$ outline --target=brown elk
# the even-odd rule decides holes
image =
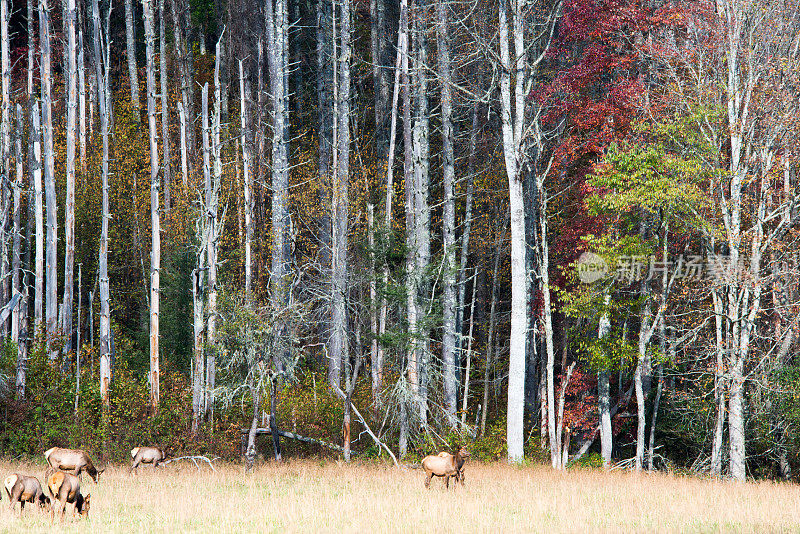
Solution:
[[[56,471],[49,475],[47,479],[47,484],[49,492],[53,500],[51,508],[51,512],[53,519],[58,511],[61,515],[62,520],[65,512],[66,503],[71,503],[74,507],[74,514],[79,514],[83,517],[88,517],[90,506],[90,494],[83,496],[80,491],[80,482],[77,476],[71,473],[67,473],[62,471]]]
[[[34,503],[43,509],[49,507],[51,502],[49,497],[44,494],[42,487],[39,481],[36,477],[23,475],[14,473],[5,478],[4,482],[4,486],[10,501],[10,508],[13,510],[16,503],[20,502],[20,515],[24,509],[26,502]]]
[[[77,476],[84,472],[88,473],[96,484],[99,480],[99,476],[105,469],[97,469],[88,455],[85,451],[72,449],[68,449],[57,447],[53,447],[45,452],[44,454],[50,467],[54,470],[59,470],[72,473]]]
[[[136,447],[130,451],[132,459],[131,471],[135,469],[138,474],[138,466],[141,464],[152,464],[154,469],[167,458],[166,452],[161,447]]]
[[[446,452],[442,452],[435,456],[426,456],[422,462],[422,466],[426,473],[425,487],[429,488],[432,476],[444,477],[446,487],[449,488],[449,477],[453,477],[464,486],[463,466],[470,454],[466,448],[462,447],[455,455]]]

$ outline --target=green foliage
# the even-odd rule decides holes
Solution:
[[[603,457],[598,453],[592,452],[583,455],[580,459],[569,464],[568,469],[602,469],[604,464]]]

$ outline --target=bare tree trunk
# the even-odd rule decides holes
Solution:
[[[77,60],[76,55],[77,41],[75,0],[67,0],[67,24],[68,32],[67,49],[68,79],[67,106],[66,159],[66,194],[65,217],[65,240],[63,318],[62,328],[65,338],[64,354],[68,354],[72,349],[73,301],[74,281],[75,233],[75,169],[77,118]]]
[[[260,411],[260,405],[261,403],[259,385],[254,385],[250,387],[253,401],[253,414],[249,431],[247,437],[247,446],[245,454],[246,464],[246,472],[252,472],[254,465],[257,451],[256,450],[256,439],[258,427],[258,415]]]
[[[204,271],[208,268],[203,264],[208,255],[209,238],[208,217],[208,207],[204,205],[200,216],[202,221],[201,226],[202,230],[200,256],[198,261],[199,265],[197,270],[194,313],[195,321],[195,382],[194,387],[198,396],[195,400],[197,407],[195,414],[195,432],[200,418],[206,414],[208,398],[205,367],[206,365],[203,347],[203,333],[205,329],[205,324],[202,301],[205,293],[204,278]],[[210,132],[208,112],[208,86],[206,82],[202,87],[201,102],[203,164],[204,185],[207,199],[211,196],[210,190],[212,186],[211,169],[211,151]]]
[[[444,201],[442,220],[443,224],[443,253],[445,257],[443,295],[443,318],[442,351],[444,381],[445,411],[454,426],[457,397],[456,352],[456,262],[455,221],[455,165],[453,143],[452,104],[448,17],[448,7],[443,0],[438,0],[436,5],[437,19],[437,54],[439,75],[441,86],[442,141],[443,145],[442,161],[443,167]]]
[[[522,121],[525,115],[524,100],[516,99],[514,110],[511,103],[511,71],[517,72],[515,94],[521,90],[520,86],[524,83],[520,66],[524,52],[521,48],[523,33],[517,19],[522,16],[521,0],[515,0],[513,6],[515,59],[512,65],[509,42],[509,29],[507,20],[508,0],[501,0],[499,7],[499,34],[502,71],[500,79],[503,141],[506,170],[508,177],[511,220],[511,276],[512,288],[507,427],[508,459],[513,462],[519,462],[524,458],[523,443],[524,387],[528,316],[527,309],[527,285],[525,267],[525,223],[522,178],[520,174],[520,152]],[[552,381],[552,347],[548,351],[548,426],[551,443],[551,457],[555,467],[556,457],[552,448],[555,444],[555,428]],[[546,287],[546,279],[541,284]]]
[[[423,426],[427,425],[428,398],[429,332],[425,315],[427,302],[430,297],[430,284],[427,279],[426,272],[430,263],[430,208],[428,200],[430,182],[429,178],[430,160],[429,136],[430,138],[427,66],[428,62],[427,49],[428,45],[426,24],[424,16],[414,19],[418,25],[413,42],[415,50],[414,79],[416,90],[415,98],[416,102],[413,132],[414,168],[415,251],[415,269],[413,278],[417,295],[415,303],[417,307],[417,356],[419,368],[419,416]]]
[[[81,311],[81,300],[82,268],[82,264],[78,263],[78,295],[77,318],[77,323],[78,327],[76,331],[76,349],[75,353],[76,357],[75,369],[76,383],[74,410],[75,417],[77,418],[78,414],[81,382],[81,367],[80,363],[81,355],[80,337]]]
[[[16,111],[15,148],[16,170],[16,180],[14,190],[14,235],[12,263],[12,293],[21,292],[22,296],[21,302],[12,315],[12,341],[15,328],[18,350],[16,372],[16,397],[20,399],[24,398],[28,352],[28,294],[27,273],[30,269],[30,239],[26,239],[27,249],[25,267],[25,271],[22,270],[21,253],[21,241],[22,237],[21,220],[23,181],[23,161],[22,138],[24,134],[24,122],[22,105],[16,104]]]
[[[330,292],[330,273],[329,268],[332,264],[331,250],[332,220],[329,208],[332,204],[331,187],[334,144],[333,133],[333,120],[334,98],[333,71],[335,66],[333,32],[332,34],[333,6],[332,0],[317,0],[316,37],[317,41],[316,56],[316,73],[318,140],[318,165],[320,178],[319,205],[323,207],[318,218],[320,248],[319,259],[323,274],[321,291]],[[328,343],[330,334],[330,320],[331,310],[329,302],[323,301],[321,317],[317,329],[321,342]],[[330,371],[331,360],[324,362]],[[259,54],[261,57],[261,46],[259,41]]]
[[[104,413],[106,417],[110,406],[109,390],[111,377],[111,348],[110,303],[108,269],[108,238],[110,213],[109,202],[109,118],[108,107],[111,103],[106,101],[107,89],[108,64],[104,62],[101,52],[101,27],[98,0],[92,0],[93,36],[93,45],[95,60],[96,77],[98,86],[97,92],[103,142],[102,169],[102,215],[99,260],[100,320],[100,390]]]
[[[398,108],[398,104],[401,82],[402,61],[407,58],[408,50],[408,5],[407,0],[401,0],[400,7],[400,20],[398,36],[398,52],[396,58],[394,84],[392,101],[389,146],[387,160],[386,196],[384,211],[384,230],[389,236],[392,222],[392,208],[394,184],[394,166]],[[376,400],[376,404],[380,405],[379,392],[382,386],[383,380],[384,352],[383,345],[378,344],[377,361],[372,362],[375,373],[373,383],[373,396]],[[380,336],[385,335],[388,310],[388,303],[386,297],[382,295],[379,316],[379,324],[378,331]],[[389,273],[388,262],[384,261],[382,277],[382,281],[384,288],[388,285]],[[380,2],[384,0],[376,0]]]
[[[598,372],[598,405],[600,424],[601,452],[605,468],[609,468],[611,464],[613,445],[613,435],[611,423],[610,408],[610,393],[609,374],[607,370],[602,370]],[[598,338],[602,340],[609,334],[611,325],[608,309],[611,297],[610,294],[605,294],[604,301],[605,310],[599,321],[598,334]]]
[[[195,147],[194,124],[194,104],[192,74],[192,62],[191,53],[187,46],[187,32],[191,31],[190,20],[186,0],[170,0],[173,16],[173,32],[179,72],[181,93],[181,102],[185,118],[185,125],[189,125],[185,133],[185,141],[191,149]],[[188,174],[184,168],[184,182]]]
[[[171,163],[169,131],[169,111],[168,68],[167,60],[168,54],[166,46],[165,29],[166,19],[165,0],[159,0],[159,49],[160,71],[161,109],[162,132],[163,180],[164,210],[169,213],[171,206]]]
[[[475,320],[474,312],[475,310],[475,297],[477,284],[473,284],[469,332],[467,338],[468,342],[466,351],[467,355],[467,360],[464,375],[464,383],[462,405],[462,416],[461,420],[462,426],[466,425],[466,415],[468,404],[471,359],[473,352],[473,331]],[[485,374],[485,384],[488,384],[489,365],[487,361],[487,366]],[[488,389],[485,389],[485,395],[488,395]]]
[[[34,277],[35,288],[34,309],[34,335],[38,335],[42,326],[44,297],[44,257],[45,253],[44,238],[44,217],[42,183],[42,166],[40,116],[40,111],[38,102],[31,98],[31,128],[32,162],[30,171],[32,175],[34,204],[35,208],[35,262]]]
[[[219,190],[222,177],[221,148],[220,132],[221,124],[221,103],[220,62],[222,55],[222,36],[220,36],[216,49],[215,76],[214,74],[215,97],[212,133],[213,138],[212,153],[214,160],[213,165],[212,184],[206,183],[207,243],[208,265],[208,298],[207,309],[208,313],[206,339],[208,347],[206,366],[206,389],[207,397],[206,406],[208,418],[213,421],[216,371],[216,332],[217,310],[217,268],[218,246],[221,230],[218,219]]]
[[[340,6],[339,52],[335,57],[338,67],[334,70],[336,107],[335,114],[336,125],[334,130],[337,134],[335,158],[336,164],[332,189],[332,214],[333,218],[332,233],[332,299],[331,348],[332,368],[348,365],[349,357],[347,299],[347,265],[349,202],[348,190],[350,145],[350,59],[351,51],[350,0],[343,0]],[[340,388],[341,376],[333,376],[331,382]],[[336,27],[334,23],[334,38],[336,38]],[[349,421],[344,422],[349,425]]]
[[[553,466],[558,469],[564,469],[568,460],[568,450],[564,450],[562,454],[562,438],[564,427],[564,414],[565,396],[572,373],[577,362],[573,362],[569,367],[566,372],[562,383],[558,401],[558,411],[557,432],[556,441],[559,453],[557,463],[558,464]],[[569,436],[569,428],[567,431]]]
[[[22,143],[23,127],[22,108],[18,103],[15,110],[14,132],[13,139],[16,176],[13,186],[13,202],[11,272],[11,296],[21,293],[20,283],[21,259],[21,241],[22,237],[21,228],[22,195],[23,187],[23,162]],[[11,340],[19,346],[20,342],[21,313],[21,306],[15,306],[11,313]]]
[[[48,337],[48,351],[49,357],[52,361],[57,357],[58,351],[51,351],[51,344],[58,328],[57,321],[58,296],[57,291],[57,206],[54,164],[53,133],[51,102],[51,65],[49,15],[48,0],[39,0],[39,20],[41,57],[40,63],[42,102],[44,181],[46,196],[47,212],[46,231],[47,235],[46,260],[46,285],[45,314],[46,330]]]
[[[245,291],[247,302],[250,303],[252,298],[252,273],[253,205],[252,181],[250,155],[250,142],[251,137],[249,128],[247,104],[250,98],[250,89],[249,82],[245,82],[243,63],[239,59],[239,69],[241,112],[241,142],[244,178],[244,259]]]
[[[270,283],[272,290],[273,308],[277,313],[287,305],[289,297],[289,255],[290,251],[289,232],[288,189],[289,184],[288,167],[288,104],[286,100],[285,75],[288,69],[287,63],[286,36],[288,24],[286,0],[266,0],[267,52],[273,103],[272,176],[272,269]],[[287,326],[283,320],[279,320],[276,326],[276,338],[284,343],[288,334]]]
[[[78,103],[79,116],[78,125],[81,168],[84,175],[86,171],[86,102],[85,79],[85,61],[84,48],[83,29],[82,24],[79,24],[78,31],[78,95],[79,105]]]
[[[181,158],[182,184],[183,183],[184,190],[188,190],[188,165],[187,142],[187,128],[185,110],[182,102],[178,102],[178,111],[180,123],[180,136]]]
[[[722,455],[724,426],[726,411],[725,407],[726,403],[724,371],[725,342],[723,332],[723,298],[714,290],[712,296],[715,315],[716,348],[715,352],[716,360],[714,375],[714,399],[716,412],[712,443],[711,460],[711,476],[720,477],[722,473]]]
[[[34,94],[34,71],[35,67],[34,60],[34,52],[35,48],[34,43],[34,4],[33,0],[27,0],[26,4],[27,10],[26,15],[27,43],[27,93],[26,95],[28,99],[32,98]]]
[[[12,119],[11,88],[11,72],[9,30],[8,30],[10,15],[8,0],[0,0],[0,66],[2,97],[2,102],[0,108],[0,133],[2,137],[1,149],[2,153],[2,171],[7,178],[11,175],[11,123]],[[2,258],[0,265],[0,283],[2,299],[2,305],[5,306],[12,296],[11,291],[9,274],[10,268],[8,240],[8,233],[11,229],[11,200],[10,179],[7,179],[0,186],[2,193],[2,227],[0,231],[1,242],[0,246]],[[2,331],[8,335],[10,323],[6,320],[2,322]]]
[[[156,92],[154,53],[155,44],[154,11],[153,0],[142,0],[144,12],[144,21],[146,52],[147,103],[150,155],[150,166],[151,234],[152,244],[151,251],[150,282],[150,402],[153,413],[158,409],[160,390],[159,334],[161,249],[160,238],[159,183],[159,162],[157,141]]]
[[[407,372],[411,398],[418,404],[420,384],[419,375],[419,356],[417,326],[418,320],[417,292],[414,278],[417,270],[416,261],[416,218],[414,189],[415,185],[413,151],[413,143],[411,113],[411,96],[408,46],[403,56],[401,64],[403,93],[403,124],[404,166],[403,170],[405,193],[406,253],[406,292],[407,304],[406,309],[409,339],[407,353]],[[411,417],[407,407],[405,416]]]
[[[140,121],[139,108],[139,95],[138,70],[136,60],[135,26],[134,15],[134,8],[131,0],[124,0],[125,13],[127,64],[130,84],[131,102],[134,118],[137,123]],[[147,0],[143,0],[143,5],[146,5]]]
[[[477,99],[473,106],[472,123],[470,134],[467,173],[468,184],[466,193],[465,206],[460,252],[458,279],[458,303],[456,309],[456,316],[457,346],[460,350],[462,340],[466,285],[466,274],[472,218],[472,206],[474,190],[474,180],[478,125],[478,115],[480,103]],[[485,428],[484,417],[487,411],[484,401],[484,409],[482,413],[482,428]]]

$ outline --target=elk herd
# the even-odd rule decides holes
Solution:
[[[73,505],[74,515],[88,517],[91,500],[91,494],[83,495],[81,491],[80,478],[83,473],[88,474],[96,484],[106,468],[97,468],[87,453],[81,450],[53,447],[45,451],[44,455],[48,465],[44,476],[49,497],[45,492],[37,477],[16,473],[5,477],[4,485],[12,511],[18,502],[21,515],[26,503],[32,503],[44,511],[49,511],[53,520],[57,514],[63,519],[67,503]],[[132,462],[130,471],[137,470],[140,464],[152,464],[154,468],[164,461],[167,456],[163,449],[158,447],[137,447],[131,450]]]
[[[73,514],[82,517],[88,517],[91,498],[90,494],[83,495],[81,491],[80,478],[83,473],[88,474],[96,484],[105,468],[98,469],[86,452],[81,450],[53,447],[44,452],[48,466],[45,472],[46,485],[49,496],[45,492],[37,477],[16,473],[7,476],[4,481],[5,490],[10,502],[10,509],[14,511],[16,503],[20,504],[20,515],[24,509],[26,503],[30,503],[51,514],[51,520],[58,514],[63,519],[67,503],[73,505]],[[426,489],[430,487],[431,477],[443,477],[445,486],[449,489],[450,478],[454,478],[457,483],[464,485],[464,463],[471,453],[463,446],[455,455],[445,452],[423,458],[421,465],[426,475],[424,484]],[[155,468],[166,460],[167,455],[161,447],[136,447],[130,451],[132,459],[129,473],[138,472],[139,465],[150,464]]]

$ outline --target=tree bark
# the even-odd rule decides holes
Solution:
[[[78,100],[77,95],[77,56],[76,8],[75,0],[67,0],[67,26],[68,30],[67,49],[68,78],[67,105],[66,160],[66,183],[64,285],[63,310],[63,321],[61,328],[65,336],[64,354],[68,354],[72,349],[72,341],[75,243],[75,167]]]
[[[154,9],[153,0],[142,0],[144,15],[144,22],[146,53],[147,108],[149,133],[150,165],[151,254],[150,277],[150,377],[150,403],[152,412],[157,413],[160,396],[160,355],[159,346],[161,246],[160,239],[159,160],[157,138],[155,62],[154,56],[155,48]]]
[[[253,199],[250,154],[250,145],[251,133],[249,129],[247,104],[250,98],[250,89],[249,82],[245,82],[244,70],[242,60],[239,60],[239,79],[241,107],[241,142],[244,178],[244,189],[243,193],[244,199],[244,270],[246,299],[248,303],[252,303],[252,251],[253,225],[252,221],[253,213]]]
[[[601,453],[603,460],[604,468],[609,469],[611,462],[613,447],[613,434],[611,422],[610,407],[610,395],[609,372],[605,370],[598,371],[598,406],[600,423]],[[605,310],[599,321],[598,333],[598,337],[601,341],[609,334],[611,326],[608,308],[611,298],[610,294],[605,294],[604,301]]]
[[[161,109],[162,132],[163,182],[164,209],[168,213],[171,208],[171,183],[172,179],[171,170],[171,165],[169,125],[170,124],[169,113],[168,64],[168,54],[166,46],[165,29],[166,19],[165,0],[159,0],[159,49],[160,71]]]
[[[40,109],[37,101],[31,99],[31,140],[32,152],[31,171],[33,186],[33,199],[35,207],[35,256],[34,281],[35,285],[34,308],[34,335],[39,335],[42,326],[44,297],[44,257],[45,253],[44,238],[44,216],[42,182],[42,166],[40,116]]]
[[[332,298],[331,347],[330,356],[332,360],[331,369],[338,370],[338,376],[331,376],[331,384],[340,387],[342,366],[348,365],[349,359],[347,297],[348,274],[347,269],[349,202],[348,186],[349,178],[350,136],[350,59],[351,55],[350,36],[350,0],[343,0],[340,6],[339,51],[335,58],[337,65],[334,73],[335,85],[336,110],[334,131],[337,133],[335,158],[336,165],[332,187],[332,212],[333,216],[332,235]],[[346,416],[350,417],[348,408]],[[350,421],[344,421],[348,426]]]
[[[455,163],[453,146],[454,142],[452,115],[451,71],[450,61],[448,7],[443,0],[438,0],[436,5],[437,19],[437,54],[439,75],[441,87],[442,142],[443,146],[442,159],[443,170],[444,200],[442,220],[443,226],[443,253],[445,257],[443,288],[443,325],[442,342],[443,376],[445,404],[445,411],[452,425],[455,426],[455,414],[457,398],[456,349],[456,278],[455,207]]]
[[[108,64],[104,62],[101,52],[101,27],[98,0],[92,0],[93,34],[93,45],[95,60],[96,77],[98,85],[97,91],[101,125],[101,133],[103,141],[102,166],[102,216],[99,255],[100,323],[100,391],[104,414],[107,415],[110,405],[109,390],[111,378],[111,348],[110,303],[108,269],[108,249],[110,212],[109,199],[109,120],[108,107],[111,103],[106,101],[108,78]]]
[[[132,0],[124,0],[125,14],[126,42],[127,61],[131,99],[131,103],[134,119],[138,124],[140,122],[139,107],[139,94],[138,71],[136,60],[135,25],[134,14],[134,8]],[[147,5],[147,0],[142,0],[143,5]]]
[[[22,138],[24,134],[24,127],[23,110],[21,104],[16,105],[16,124],[15,147],[17,176],[14,192],[14,251],[13,258],[15,265],[11,267],[14,274],[12,281],[12,293],[19,290],[22,295],[16,318],[13,324],[17,324],[17,340],[18,348],[15,385],[17,400],[25,397],[26,374],[29,342],[28,315],[28,308],[29,296],[27,275],[30,270],[30,256],[31,241],[29,235],[26,241],[27,247],[24,272],[22,268],[20,255],[22,232],[20,221],[22,207],[23,175],[23,161]],[[29,221],[31,212],[29,203],[28,215]]]
[[[270,284],[272,292],[272,304],[274,312],[279,316],[289,301],[290,252],[291,248],[289,229],[289,205],[288,126],[289,114],[284,75],[288,70],[287,59],[288,55],[286,34],[288,26],[288,21],[286,0],[266,0],[266,14],[267,52],[273,103],[272,176],[272,269],[270,276]],[[275,324],[275,336],[280,345],[279,359],[283,360],[288,349],[288,328],[285,318],[281,317]]]
[[[43,148],[43,159],[44,181],[47,207],[46,214],[46,285],[45,314],[46,332],[48,336],[47,351],[51,360],[55,360],[59,351],[53,351],[51,347],[58,328],[57,321],[58,296],[57,291],[57,206],[54,164],[53,131],[51,101],[51,55],[48,0],[39,0],[39,14],[40,48],[41,52],[40,67],[42,102]]]

